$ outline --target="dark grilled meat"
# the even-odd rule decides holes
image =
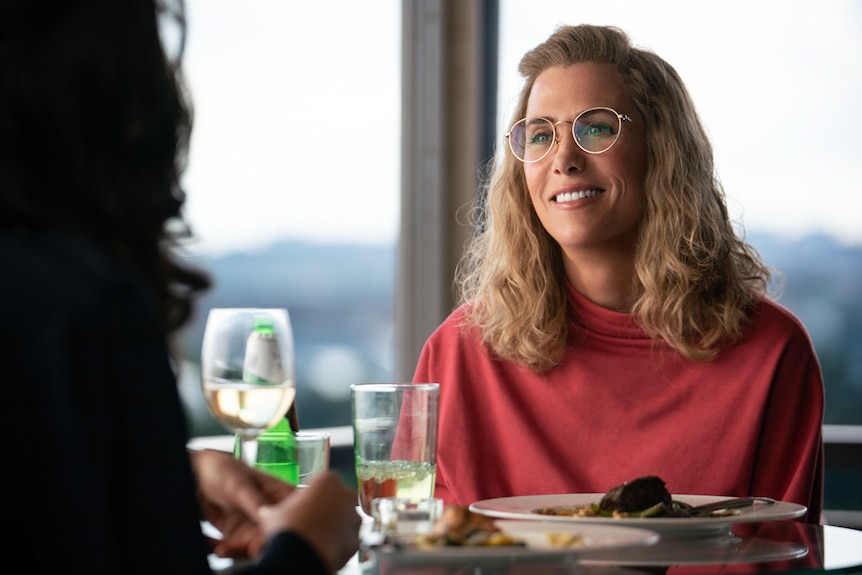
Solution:
[[[599,504],[600,510],[630,513],[641,511],[661,503],[669,509],[672,505],[672,498],[670,493],[667,489],[663,480],[655,476],[643,476],[612,488],[604,495]]]

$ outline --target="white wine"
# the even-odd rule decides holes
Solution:
[[[292,382],[269,385],[250,384],[239,381],[214,378],[203,383],[203,392],[207,405],[216,418],[236,432],[260,432],[274,425],[282,418],[293,403],[296,391]]]
[[[360,501],[363,511],[370,515],[371,511],[370,505],[372,500],[379,497],[388,497],[428,499],[433,496],[436,474],[436,467],[435,463],[412,461],[397,460],[393,461],[371,461],[359,463],[357,467],[357,477],[360,495]]]

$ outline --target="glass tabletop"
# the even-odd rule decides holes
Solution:
[[[448,555],[446,561],[419,560],[415,557],[391,555],[376,556],[371,552],[362,552],[340,571],[338,575],[385,575],[408,574],[437,575],[563,575],[690,575],[762,573],[787,574],[824,572],[835,573],[862,573],[862,531],[838,527],[810,525],[793,521],[776,521],[765,523],[736,525],[726,534],[664,537],[655,545],[603,551],[598,550],[562,558],[558,555],[540,556],[496,555],[486,556],[465,552],[463,559],[454,560]]]

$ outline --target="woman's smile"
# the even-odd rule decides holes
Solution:
[[[579,201],[595,197],[604,192],[603,189],[592,188],[587,189],[564,191],[558,193],[552,197],[551,201],[561,205],[568,205],[580,202]]]

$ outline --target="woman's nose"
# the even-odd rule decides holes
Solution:
[[[555,171],[562,173],[567,173],[571,171],[583,171],[585,163],[585,154],[581,148],[577,145],[571,132],[562,129],[557,131],[556,149],[552,151],[553,155],[553,164]]]

